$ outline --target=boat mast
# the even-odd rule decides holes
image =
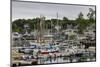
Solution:
[[[57,13],[57,26],[56,24],[57,33],[59,33],[59,24],[58,15],[58,11]]]
[[[40,16],[40,36],[39,40],[40,38],[40,43],[45,41],[43,36],[45,31],[44,30],[46,29],[44,29],[45,17],[41,15]]]
[[[59,26],[58,23],[58,11],[57,14],[57,26]]]

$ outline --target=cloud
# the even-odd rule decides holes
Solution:
[[[67,5],[63,4],[55,4],[41,3],[26,2],[15,1],[12,1],[12,20],[18,19],[21,18],[19,19],[23,18],[27,19],[30,18],[39,17],[40,15],[41,14],[45,16],[46,16],[47,19],[54,18],[56,18],[56,14],[58,11],[59,17],[57,18],[63,18],[64,16],[70,18],[68,19],[73,19],[77,18],[78,15],[81,11],[85,16],[84,17],[86,18],[86,14],[87,14],[89,10],[87,9],[91,8],[95,9],[95,7],[93,6],[85,6],[73,5],[69,5],[65,4]]]

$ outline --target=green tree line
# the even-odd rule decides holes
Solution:
[[[89,11],[87,15],[87,17],[89,18],[85,19],[83,14],[81,11],[78,16],[75,20],[70,20],[66,17],[64,17],[61,19],[46,19],[45,18],[44,23],[45,21],[44,26],[47,30],[48,29],[54,28],[57,24],[62,27],[60,28],[62,29],[66,29],[68,24],[72,24],[72,26],[74,26],[78,25],[79,34],[80,33],[82,33],[85,28],[86,30],[86,27],[91,25],[92,24],[96,22],[95,15],[96,10],[95,12],[92,8],[89,8]],[[24,31],[24,25],[27,24],[29,25],[30,29],[30,31],[32,31],[39,28],[40,27],[40,23],[41,19],[38,17],[31,19],[18,19],[13,21],[12,24],[12,32],[19,32],[20,33]]]

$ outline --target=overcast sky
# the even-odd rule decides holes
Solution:
[[[24,19],[22,18],[26,19],[30,19],[36,17],[40,17],[40,14],[45,16],[47,20],[48,19],[53,18],[57,18],[56,14],[57,15],[58,12],[58,17],[60,19],[62,19],[64,16],[70,18],[68,19],[73,19],[77,18],[78,15],[81,11],[83,13],[85,18],[88,18],[86,16],[89,11],[89,10],[87,9],[92,8],[95,10],[95,7],[93,6],[86,6],[72,5],[57,4],[50,4],[44,3],[40,3],[26,2],[21,2],[13,1],[12,4],[12,20],[14,21],[16,19]]]

